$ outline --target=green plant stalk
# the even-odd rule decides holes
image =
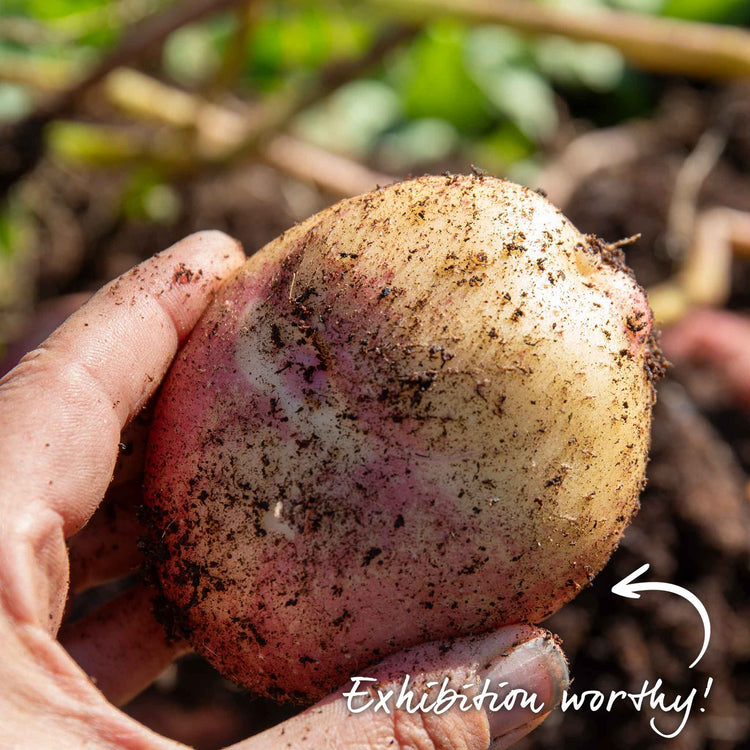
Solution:
[[[635,66],[654,72],[685,75],[700,78],[750,78],[750,33],[740,28],[657,17],[605,9],[569,9],[526,0],[382,0],[361,0],[360,4],[383,12],[394,17],[423,23],[438,17],[452,17],[472,23],[492,23],[504,25],[526,33],[561,35],[574,40],[604,43],[616,48]]]

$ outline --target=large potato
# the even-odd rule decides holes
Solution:
[[[341,202],[292,229],[257,253],[227,282],[179,355],[163,387],[151,436],[146,482],[153,527],[151,556],[175,627],[224,674],[257,692],[306,700],[318,697],[370,662],[415,642],[482,631],[519,620],[539,622],[576,595],[603,566],[636,508],[646,465],[653,394],[652,371],[660,366],[650,335],[651,315],[644,295],[613,249],[582,235],[542,196],[506,181],[471,176],[417,178]]]

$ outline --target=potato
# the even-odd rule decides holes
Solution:
[[[647,301],[615,249],[581,233],[541,195],[506,181],[482,176],[447,176],[409,180],[337,204],[282,235],[251,258],[224,286],[176,359],[159,397],[147,461],[147,502],[151,517],[151,557],[173,627],[224,674],[257,693],[305,701],[318,698],[366,665],[398,649],[430,639],[482,632],[509,622],[542,620],[575,596],[605,564],[638,504],[647,458],[654,378],[661,366]]]

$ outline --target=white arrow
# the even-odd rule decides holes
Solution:
[[[706,609],[702,603],[693,593],[682,587],[670,583],[648,582],[634,583],[635,580],[649,569],[650,564],[645,564],[611,588],[612,593],[627,598],[640,598],[639,591],[663,591],[679,595],[688,600],[697,610],[702,620],[704,631],[703,646],[698,656],[690,666],[691,669],[698,663],[704,654],[710,642],[711,629],[710,620]]]

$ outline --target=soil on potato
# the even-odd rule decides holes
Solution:
[[[638,691],[646,680],[662,679],[668,696],[696,687],[695,707],[683,732],[668,745],[676,750],[739,748],[750,729],[750,659],[747,478],[750,467],[750,419],[731,408],[709,372],[676,367],[659,385],[648,486],[642,496],[642,509],[609,564],[588,589],[545,624],[561,637],[571,663],[572,690]],[[117,189],[112,176],[95,175],[80,181],[46,163],[46,182],[74,223],[51,237],[34,273],[34,287],[39,299],[98,286],[105,280],[197,228],[221,228],[239,238],[250,253],[300,219],[334,200],[262,167],[252,167],[185,185],[181,190],[183,209],[177,221],[165,226],[127,224],[98,210],[97,197]],[[724,153],[699,192],[698,206],[724,205],[750,211],[750,89],[715,90],[674,86],[666,95],[659,114],[648,125],[653,149],[634,162],[595,173],[574,191],[565,212],[582,231],[595,233],[610,242],[640,232],[643,239],[626,250],[627,259],[644,286],[662,279],[674,269],[666,244],[668,212],[675,178],[687,155],[721,112],[731,111]],[[160,732],[204,750],[221,747],[278,722],[298,710],[251,698],[225,681],[198,657],[188,657],[173,667],[125,710]],[[635,712],[631,704],[620,700],[611,711],[556,713],[517,747],[538,750],[566,747],[662,748],[668,743],[649,728],[650,711]],[[695,669],[687,670],[701,647],[702,627],[695,609],[681,598],[663,593],[645,593],[638,601],[612,596],[610,588],[645,562],[651,563],[645,579],[683,585],[699,596],[709,610],[713,631],[710,649]],[[750,302],[749,264],[736,266],[730,307],[747,312]],[[663,732],[674,729],[676,722],[657,717]],[[715,680],[708,699],[702,698],[709,676]]]

